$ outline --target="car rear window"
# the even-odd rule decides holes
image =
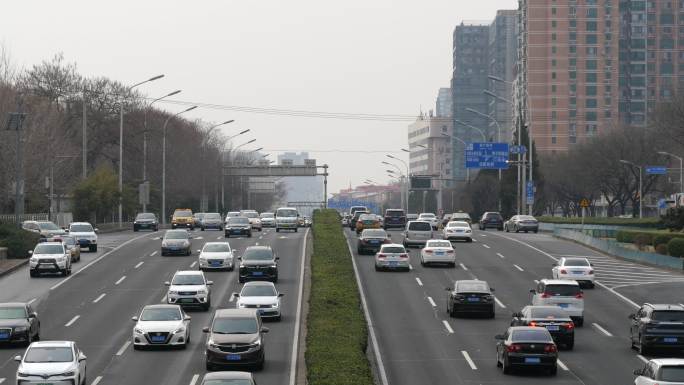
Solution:
[[[580,293],[580,289],[578,285],[546,285],[544,292],[552,296],[575,296]]]
[[[228,221],[229,224],[249,224],[249,219],[245,217],[230,217]]]
[[[403,210],[387,210],[385,214],[386,216],[393,217],[399,217],[404,216],[404,214]]]
[[[502,219],[502,216],[498,213],[489,213],[485,215],[485,218],[490,219]]]
[[[590,264],[586,259],[580,258],[573,258],[569,259],[565,259],[564,266],[590,266]]]
[[[361,236],[364,237],[384,238],[388,237],[387,236],[387,234],[384,230],[380,230],[376,229],[374,230],[365,230],[363,231]]]
[[[466,283],[457,283],[456,287],[456,291],[459,292],[488,292],[489,290],[487,284],[483,282],[482,283],[468,282]]]
[[[511,338],[514,342],[517,341],[522,341],[545,342],[551,342],[552,340],[550,334],[544,329],[539,328],[539,330],[529,330],[531,329],[523,330],[516,330],[512,332]]]
[[[217,213],[208,213],[210,214],[205,214],[203,218],[205,220],[221,220],[221,216]]]
[[[567,314],[564,310],[559,307],[558,308],[554,307],[550,307],[548,308],[536,308],[530,309],[530,315],[532,318],[551,319],[561,319],[568,318]]]
[[[430,223],[424,222],[414,222],[409,225],[408,229],[412,231],[431,231],[432,228]]]
[[[658,380],[662,381],[671,382],[684,382],[684,366],[662,366],[660,372],[660,377]]]
[[[404,253],[407,251],[403,248],[405,247],[397,246],[392,246],[390,247],[383,247],[381,252],[384,253],[397,253],[399,254]]]
[[[447,225],[447,227],[470,227],[470,225],[466,222],[456,221],[458,222],[449,222]]]
[[[174,212],[174,216],[179,217],[188,217],[192,216],[192,212],[188,210],[178,210]]]
[[[298,214],[296,210],[290,209],[278,209],[276,213],[276,217],[296,217]]]
[[[373,221],[377,220],[376,216],[372,214],[364,214],[359,217],[360,222],[361,221]]]
[[[652,312],[651,319],[658,321],[671,322],[684,322],[684,311],[674,311],[658,310]]]
[[[418,217],[420,218],[424,218],[431,219],[436,217],[435,214],[427,213],[423,214],[422,214]]]
[[[451,247],[451,243],[448,241],[429,241],[426,246],[427,247],[436,247],[449,248]]]
[[[142,214],[138,214],[136,217],[137,220],[144,219],[155,219],[155,215],[151,213],[140,213]]]

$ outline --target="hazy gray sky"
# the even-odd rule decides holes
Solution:
[[[101,75],[132,84],[162,72],[167,77],[140,88],[154,98],[176,89],[184,90],[176,99],[226,105],[357,113],[410,115],[433,108],[438,88],[449,86],[451,71],[452,28],[462,21],[492,21],[497,9],[515,9],[517,0],[346,0],[342,1],[308,0],[178,1],[174,0],[60,1],[15,0],[4,2],[0,38],[20,66],[29,66],[60,52],[86,75]],[[336,191],[350,184],[359,184],[367,178],[386,183],[385,167],[380,164],[388,150],[408,160],[398,149],[406,145],[406,124],[400,122],[357,121],[262,115],[205,109],[198,109],[187,116],[212,121],[237,120],[223,131],[229,134],[248,127],[253,131],[243,139],[258,139],[250,148],[263,147],[275,160],[275,154],[286,150],[307,151],[320,163],[330,164],[329,191]],[[159,104],[170,111],[178,111],[182,107]],[[363,149],[367,153],[339,152]]]

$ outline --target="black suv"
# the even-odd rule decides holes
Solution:
[[[631,322],[630,329],[630,333],[631,347],[637,349],[641,355],[646,355],[650,352],[656,349],[684,349],[684,306],[671,304],[652,304],[646,303],[636,313],[629,316]]]
[[[485,230],[488,228],[495,228],[502,232],[503,229],[503,222],[504,224],[503,218],[500,213],[496,212],[485,212],[479,221],[478,228],[481,230]]]
[[[203,332],[209,334],[206,347],[206,368],[211,371],[224,367],[244,367],[249,366],[259,370],[263,368],[265,359],[264,334],[270,330],[262,326],[262,322],[255,309],[217,309],[210,327],[203,328]]]
[[[133,223],[133,228],[134,232],[144,229],[155,231],[158,231],[159,225],[157,217],[154,213],[138,213]]]
[[[278,270],[277,261],[280,259],[275,254],[270,246],[251,246],[246,248],[243,255],[237,258],[240,260],[239,269],[239,282],[243,283],[250,280],[267,280],[277,284],[278,278]]]
[[[397,227],[403,229],[406,225],[406,215],[403,209],[386,209],[384,217],[384,224],[383,226],[385,230],[393,227]]]

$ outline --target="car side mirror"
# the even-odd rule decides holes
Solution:
[[[210,332],[210,328],[208,327],[203,327],[202,332],[204,333],[208,333]]]
[[[279,257],[275,257],[275,260],[279,260]]]
[[[22,357],[19,355],[16,356],[15,357],[14,355],[13,360],[17,362],[21,362],[22,361]]]
[[[237,257],[238,260],[242,260],[242,257],[240,256]]]
[[[285,295],[283,293],[279,293],[278,296],[278,297],[282,297]]]
[[[169,281],[165,281],[164,284],[164,285],[169,286],[170,286],[170,282]]]
[[[495,339],[498,340],[505,340],[505,336],[501,334],[497,334],[499,335],[495,335]]]
[[[82,353],[83,352],[79,353],[78,357],[78,361],[81,362],[86,360],[88,358]]]
[[[33,250],[29,250],[28,253],[30,255],[34,254],[33,253]]]
[[[490,287],[490,291],[493,292],[495,292],[495,289]]]
[[[191,316],[187,315],[185,315],[183,320],[185,321],[189,321],[193,318]]]
[[[95,228],[94,231],[96,233],[100,232],[99,231],[99,228]]]
[[[557,263],[553,263],[552,265],[553,267],[557,267],[559,265]]]
[[[209,286],[214,284],[214,282],[212,281],[207,281],[206,284],[207,285]]]
[[[132,317],[131,316],[131,320],[136,322],[140,319],[136,316]]]
[[[233,296],[237,298],[238,297],[240,297],[240,294],[238,293],[233,293]]]
[[[519,312],[514,312],[513,314],[512,312],[512,317],[514,318],[518,318],[522,317],[522,314]]]
[[[262,332],[260,333],[267,333],[271,330],[267,327],[262,327],[260,331]]]
[[[452,288],[451,287],[447,287],[443,290],[448,291],[452,291]]]

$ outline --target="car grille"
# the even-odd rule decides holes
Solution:
[[[189,296],[193,296],[197,294],[197,292],[195,291],[179,291],[178,294],[180,295]]]
[[[39,258],[39,263],[52,264],[56,263],[56,260],[51,258],[41,258],[40,260]]]
[[[167,332],[151,332],[146,334],[146,337],[149,343],[154,344],[162,344],[167,343],[169,337],[169,333]],[[163,337],[163,340],[160,338]]]
[[[246,308],[271,308],[271,305],[261,304],[263,305],[245,305]]]
[[[248,352],[247,351],[253,346],[250,344],[223,344],[218,346],[218,349],[223,352],[236,353]]]

